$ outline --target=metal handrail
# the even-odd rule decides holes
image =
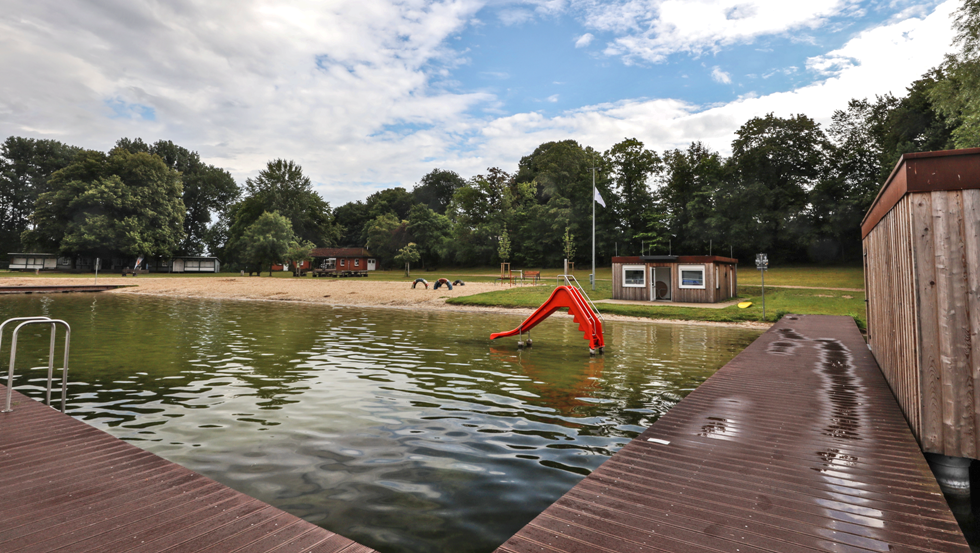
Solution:
[[[12,336],[10,363],[8,371],[7,390],[5,408],[2,412],[10,412],[13,386],[13,380],[19,332],[23,327],[34,324],[50,324],[51,332],[48,365],[48,372],[46,396],[46,404],[51,407],[51,395],[54,367],[54,353],[56,337],[56,327],[61,324],[66,328],[62,376],[61,412],[65,411],[66,397],[68,364],[70,347],[70,325],[63,320],[51,319],[47,317],[23,317],[6,321],[0,325],[0,335],[2,335],[2,328],[9,322],[23,320],[14,330]]]

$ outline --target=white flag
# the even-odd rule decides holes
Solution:
[[[597,188],[594,188],[594,200],[596,201],[605,208],[607,206],[606,205],[602,197]]]

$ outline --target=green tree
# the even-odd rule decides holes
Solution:
[[[362,246],[367,243],[364,238],[364,228],[366,223],[370,220],[367,207],[362,201],[355,201],[337,207],[334,211],[334,220],[341,230],[341,236],[339,243],[347,247],[355,247]]]
[[[366,198],[365,202],[368,218],[373,219],[381,215],[388,213],[392,213],[400,220],[407,218],[409,212],[412,206],[415,205],[415,197],[403,188],[398,187],[377,191]]]
[[[408,231],[417,245],[420,255],[420,259],[425,267],[438,264],[448,253],[451,244],[452,222],[444,215],[440,214],[423,204],[417,204],[409,211],[408,222]]]
[[[265,169],[254,178],[247,179],[245,186],[247,196],[261,202],[267,211],[277,211],[291,222],[294,231],[298,237],[324,246],[334,245],[340,237],[340,228],[335,224],[330,206],[313,188],[309,178],[304,175],[301,167],[292,161],[277,159],[268,163]]]
[[[947,55],[939,70],[945,78],[937,80],[934,86],[930,87],[927,94],[934,107],[948,122],[952,128],[951,137],[953,145],[957,148],[980,147],[980,0],[964,0],[963,4],[956,13],[954,24],[955,35],[953,45],[959,48],[957,52]]]
[[[565,231],[563,242],[563,251],[565,258],[570,261],[574,260],[575,250],[574,235],[570,231],[571,227],[566,226]]]
[[[141,255],[171,257],[183,238],[184,205],[181,198],[182,190],[179,173],[168,168],[158,156],[145,153],[134,154],[122,149],[114,149],[108,156],[100,152],[86,151],[79,153],[71,164],[55,173],[50,180],[52,191],[40,194],[32,218],[34,229],[24,232],[24,242],[40,248],[55,250],[64,255],[85,255],[135,257]]]
[[[259,268],[268,265],[271,277],[273,264],[284,261],[288,252],[293,248],[299,248],[291,223],[288,219],[277,212],[263,212],[245,231],[242,238],[245,245],[244,252],[247,260]]]
[[[750,233],[757,247],[769,253],[772,258],[799,260],[804,256],[810,236],[807,213],[809,192],[826,173],[828,152],[831,147],[825,135],[816,122],[804,115],[780,118],[771,114],[749,120],[737,132],[732,147],[733,153],[730,163],[739,188],[736,193],[740,195],[747,210],[740,214],[734,214],[739,220],[736,225],[741,231]]]
[[[293,266],[293,272],[296,277],[300,274],[300,267],[303,262],[309,260],[312,252],[315,246],[312,242],[304,241],[293,241],[284,255],[283,259]]]
[[[310,180],[303,175],[302,168],[291,161],[276,159],[268,163],[266,168],[253,179],[246,179],[246,197],[228,208],[225,217],[227,224],[227,242],[220,249],[229,260],[243,261],[247,258],[243,233],[266,211],[276,211],[288,219],[294,232],[299,240],[311,242],[319,246],[333,246],[340,240],[342,229],[335,221],[332,209],[312,188]]]
[[[125,149],[133,153],[143,152],[158,155],[169,168],[180,172],[183,189],[183,201],[187,211],[184,222],[184,239],[177,249],[177,254],[188,255],[198,255],[204,253],[214,239],[213,233],[208,234],[212,221],[212,213],[223,213],[226,207],[236,201],[240,195],[240,189],[238,185],[227,171],[202,162],[198,153],[194,152],[168,141],[161,140],[151,145],[147,145],[139,138],[134,140],[123,138],[116,142],[116,147]],[[227,220],[222,225],[227,226]],[[218,253],[212,250],[212,254]]]
[[[465,185],[465,180],[455,172],[436,168],[424,176],[412,191],[414,201],[424,205],[438,214],[444,215],[457,189]]]
[[[499,258],[502,262],[507,262],[510,260],[511,248],[511,242],[507,230],[506,224],[504,224],[503,229],[498,239],[498,244],[497,251]]]
[[[645,149],[642,142],[633,137],[619,142],[604,154],[613,176],[619,201],[615,204],[619,215],[624,240],[632,247],[633,251],[639,252],[640,242],[638,235],[645,231],[644,214],[654,202],[648,181],[662,170],[662,161],[656,153]]]
[[[640,238],[653,247],[653,251],[670,251],[672,245],[678,251],[700,253],[711,240],[720,243],[728,238],[730,223],[721,198],[725,193],[727,176],[724,161],[718,153],[710,150],[701,142],[694,142],[685,150],[664,151],[663,157],[664,169],[652,208],[645,212],[645,230]]]
[[[54,173],[70,164],[80,149],[54,140],[40,140],[10,136],[0,146],[0,247],[5,252],[22,251],[21,235],[30,228],[31,215],[34,211],[37,198],[42,194],[50,190],[49,181]]]
[[[398,252],[410,242],[407,229],[408,222],[399,220],[394,213],[386,213],[375,218],[365,227],[367,236],[367,247],[379,260],[383,267],[389,267]]]
[[[409,243],[400,249],[394,257],[395,264],[404,266],[405,270],[405,276],[410,278],[410,264],[419,261],[420,255],[415,243]]]

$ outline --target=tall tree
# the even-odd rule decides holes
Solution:
[[[731,161],[741,194],[750,209],[740,217],[746,219],[740,226],[743,232],[750,232],[754,235],[757,246],[770,253],[770,257],[791,260],[801,260],[810,236],[807,213],[809,192],[826,173],[829,142],[817,123],[805,115],[798,115],[782,118],[769,114],[751,119],[738,130],[732,146],[733,153]]]
[[[49,181],[54,173],[70,164],[80,149],[54,140],[40,140],[10,136],[0,146],[0,247],[4,253],[22,250],[21,236],[30,226],[31,215],[34,210],[37,199],[40,195],[50,190]]]
[[[439,214],[445,214],[456,190],[465,185],[465,180],[455,172],[436,168],[424,176],[412,191],[415,203],[420,203]]]
[[[419,255],[424,267],[437,265],[448,252],[451,240],[452,223],[447,216],[438,213],[422,204],[417,204],[409,211],[408,224],[408,230],[416,244]]]
[[[244,232],[264,211],[275,211],[290,221],[291,227],[299,240],[311,242],[319,246],[332,246],[340,239],[341,229],[334,221],[333,213],[328,203],[313,189],[309,178],[304,175],[300,166],[291,161],[278,159],[268,162],[267,167],[255,177],[246,180],[246,197],[229,210],[228,241],[224,251],[233,259],[241,259],[248,245],[244,240]]]
[[[290,249],[299,247],[289,219],[276,212],[264,212],[247,228],[243,236],[246,259],[260,269],[265,266],[269,267],[269,276],[272,276],[272,265],[285,260]]]
[[[337,207],[334,211],[334,220],[341,230],[341,236],[339,240],[340,245],[348,247],[355,247],[362,246],[366,243],[364,239],[364,226],[369,221],[367,205],[360,201],[354,201]]]
[[[634,138],[628,138],[615,145],[604,154],[612,173],[618,198],[616,205],[619,214],[624,239],[635,253],[639,253],[641,243],[638,236],[646,230],[644,215],[653,203],[653,199],[649,184],[649,180],[662,169],[662,161],[656,153],[646,149],[641,141]]]
[[[123,138],[116,142],[116,147],[125,149],[133,153],[142,152],[158,155],[168,167],[181,173],[183,189],[183,201],[187,211],[184,223],[184,239],[178,248],[178,253],[185,255],[198,255],[204,253],[208,246],[208,235],[213,213],[221,214],[227,206],[235,202],[241,193],[238,185],[227,171],[201,161],[199,154],[168,141],[161,140],[151,145],[146,144],[139,138],[133,139]]]
[[[410,237],[407,229],[409,221],[399,220],[394,213],[385,213],[372,220],[365,228],[367,236],[367,246],[371,253],[378,257],[379,261],[383,267],[390,267],[397,253],[410,242]]]
[[[50,182],[52,190],[40,195],[32,219],[35,228],[24,233],[24,242],[44,249],[55,250],[64,255],[86,255],[134,257],[141,255],[171,257],[182,239],[185,209],[181,198],[182,190],[179,173],[168,168],[158,156],[145,153],[133,154],[123,149],[115,149],[108,155],[94,151],[81,151],[70,165],[54,174]]]
[[[952,128],[951,134],[952,142],[956,148],[980,147],[980,0],[964,0],[963,4],[956,13],[954,28],[956,32],[953,45],[959,48],[957,52],[947,55],[940,69],[946,78],[938,80],[928,91],[929,98],[938,112],[946,118]]]

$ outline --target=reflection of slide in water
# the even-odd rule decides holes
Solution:
[[[587,364],[579,369],[564,364],[549,368],[536,365],[531,361],[533,353],[498,349],[490,347],[490,359],[519,365],[524,375],[530,378],[531,382],[521,383],[521,387],[539,397],[536,398],[526,397],[521,398],[531,404],[554,409],[563,416],[571,416],[576,408],[592,403],[588,400],[594,397],[600,386],[598,382],[603,373],[604,362],[602,357],[591,357],[584,361]]]
[[[490,339],[494,339],[522,334],[530,330],[560,308],[567,308],[575,321],[579,324],[579,330],[584,333],[584,338],[590,343],[590,350],[597,351],[604,347],[603,331],[601,321],[589,306],[579,290],[571,286],[557,286],[549,298],[537,309],[518,327],[509,331],[491,334]]]

